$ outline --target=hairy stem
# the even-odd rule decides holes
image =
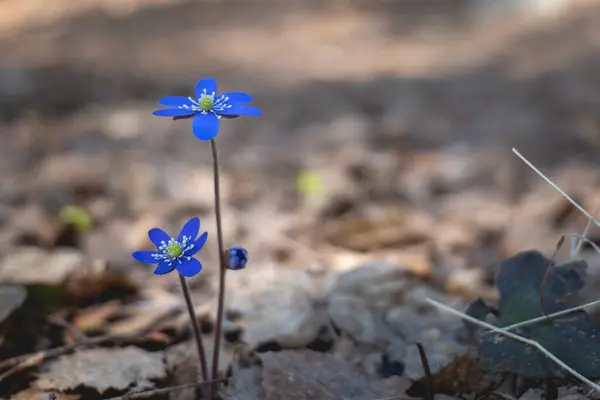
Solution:
[[[186,278],[182,275],[178,274],[189,314],[192,324],[193,331],[196,341],[199,360],[200,362],[202,377],[205,382],[209,380],[207,362],[199,325],[191,298],[189,288],[187,284]]]
[[[217,380],[218,376],[219,358],[222,331],[225,291],[225,283],[226,267],[224,257],[224,251],[222,227],[221,207],[220,200],[220,188],[219,167],[216,143],[214,138],[210,141],[213,160],[214,190],[215,211],[216,217],[217,235],[219,258],[219,282],[218,305],[212,364],[212,378]]]

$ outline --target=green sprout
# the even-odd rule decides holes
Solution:
[[[324,185],[322,179],[315,171],[304,169],[300,170],[296,178],[296,187],[299,192],[306,198],[314,198],[320,196],[324,191]]]
[[[76,230],[83,233],[92,229],[93,223],[92,217],[90,215],[85,209],[79,206],[73,205],[66,205],[61,208],[59,214],[60,218],[65,222],[75,227]]]

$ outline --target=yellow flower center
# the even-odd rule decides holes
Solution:
[[[183,250],[181,246],[178,242],[172,242],[166,247],[167,252],[171,258],[176,258],[180,256],[183,252]]]
[[[212,97],[210,96],[203,95],[199,101],[200,107],[203,111],[209,111],[212,109],[214,102]]]

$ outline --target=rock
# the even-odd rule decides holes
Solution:
[[[260,266],[259,269],[239,271],[228,276],[228,290],[226,312],[239,315],[238,323],[243,327],[242,340],[252,348],[265,343],[274,342],[285,348],[299,348],[307,345],[316,339],[322,327],[326,325],[326,319],[320,304],[324,301],[325,290],[310,274],[301,271],[287,270],[277,267],[269,268]]]
[[[246,368],[233,368],[233,375],[227,386],[223,390],[222,396],[226,400],[263,400],[265,397],[264,391],[262,385],[262,371],[260,367],[256,365],[253,365]]]
[[[423,301],[428,297],[459,310],[464,308],[464,301],[452,298],[427,286],[413,287],[404,295],[402,303],[387,310],[385,316],[386,323],[397,335],[401,336],[407,345],[406,355],[403,359],[407,375],[415,379],[422,375],[422,367],[418,351],[413,342],[420,341],[425,348],[433,371],[451,362],[455,357],[466,353],[468,347],[459,342],[457,333],[463,326],[461,319],[439,310]]]
[[[337,279],[330,292],[328,312],[333,324],[357,342],[374,345],[381,348],[386,348],[400,339],[399,335],[390,327],[385,318],[385,313],[390,309],[403,303],[405,294],[409,292],[417,281],[409,276],[406,271],[392,264],[384,263],[373,263],[342,274]]]
[[[286,350],[278,352],[269,352],[260,355],[263,365],[263,386],[265,393],[265,399],[270,400],[296,399],[302,400],[332,398],[359,399],[371,399],[382,398],[401,393],[407,388],[407,380],[398,377],[382,380],[366,375],[353,365],[328,353],[323,353],[306,350]]]

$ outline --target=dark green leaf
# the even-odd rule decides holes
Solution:
[[[550,269],[551,262],[537,251],[527,251],[503,262],[496,280],[496,285],[500,293],[498,326],[506,326],[545,315],[544,310],[549,314],[575,306],[569,300],[569,296],[581,289],[585,282],[587,264],[583,261],[577,261],[557,266],[552,265]],[[578,311],[562,317],[524,327],[513,331],[520,336],[534,340],[575,370],[588,377],[600,377],[600,333],[586,311]],[[486,368],[513,372],[526,377],[539,378],[564,375],[564,371],[536,348],[499,334],[484,331],[480,337],[480,351],[482,362]],[[544,309],[541,304],[540,288],[544,282],[542,290]]]

